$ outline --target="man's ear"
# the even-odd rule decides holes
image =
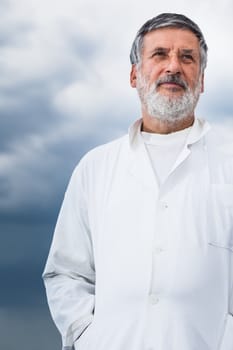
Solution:
[[[202,73],[201,80],[201,93],[205,92],[204,91],[204,73]]]
[[[130,76],[130,83],[131,87],[136,88],[137,82],[137,71],[136,64],[133,64],[131,69]]]

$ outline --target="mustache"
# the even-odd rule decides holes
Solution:
[[[188,86],[186,82],[177,75],[168,75],[164,77],[157,80],[155,84],[155,86],[156,88],[160,86],[161,84],[166,83],[174,83],[180,86],[186,90],[187,90]]]

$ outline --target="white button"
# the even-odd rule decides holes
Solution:
[[[164,251],[164,249],[158,246],[154,246],[153,251],[154,253],[158,255],[159,254]]]
[[[166,210],[168,208],[168,204],[167,203],[163,201],[159,201],[159,208],[163,210]]]
[[[154,305],[158,304],[159,300],[158,296],[155,294],[151,294],[149,298],[150,298],[150,302],[153,306]]]

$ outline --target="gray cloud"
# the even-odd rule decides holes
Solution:
[[[34,27],[33,23],[29,21],[25,22],[14,22],[10,23],[10,27],[8,21],[1,21],[0,26],[0,49],[2,49],[6,47],[10,47],[14,45],[18,47],[23,46],[27,40],[27,36],[34,28]]]
[[[27,350],[33,349],[34,350],[40,350],[45,349],[56,350],[61,349],[61,341],[57,330],[53,324],[47,308],[43,307],[38,307],[28,308],[22,307],[14,308],[16,307],[10,309],[0,308],[0,327],[1,331],[0,344],[0,348],[7,350],[18,350],[20,348]]]
[[[13,140],[22,139],[27,135],[34,132],[42,132],[56,122],[58,117],[52,109],[49,101],[50,97],[46,87],[44,87],[44,84],[39,84],[35,82],[35,83],[28,86],[23,85],[17,89],[12,89],[4,92],[4,94],[9,96],[14,101],[16,101],[15,105],[0,108],[1,116],[0,143],[0,148],[2,152],[10,149]]]
[[[7,270],[1,267],[0,272],[1,277],[4,284],[1,289],[1,294],[0,309],[3,307],[12,308],[22,306],[28,307],[31,306],[35,307],[45,306],[46,304],[45,292],[41,277],[41,270],[35,268],[28,268],[28,266],[21,264],[9,266]]]

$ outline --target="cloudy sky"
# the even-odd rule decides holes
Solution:
[[[42,283],[40,277],[46,260],[56,218],[68,180],[74,167],[85,152],[96,145],[103,143],[125,133],[132,122],[141,115],[136,93],[129,85],[129,51],[136,32],[146,20],[162,12],[174,12],[186,14],[199,24],[206,38],[209,48],[209,63],[206,71],[205,92],[201,98],[197,114],[207,119],[231,140],[233,130],[233,70],[232,66],[233,48],[232,0],[181,0],[145,1],[121,0],[115,1],[103,0],[0,0],[0,239],[0,269],[1,273],[0,304],[0,348],[6,350],[23,350],[60,349],[60,338],[49,316]]]

